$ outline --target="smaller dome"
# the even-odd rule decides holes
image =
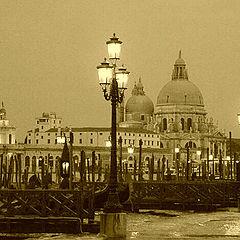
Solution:
[[[126,107],[126,114],[133,113],[150,114],[152,114],[154,111],[154,105],[150,98],[144,95],[137,95],[130,97],[127,102]]]
[[[139,78],[139,81],[136,85],[136,82],[132,91],[132,95],[128,100],[126,106],[126,114],[136,113],[145,114],[153,114],[154,110],[154,105],[150,98],[146,96],[144,91],[143,89],[143,85],[141,81],[141,78]]]

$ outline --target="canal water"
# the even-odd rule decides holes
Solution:
[[[223,239],[225,240],[240,239],[240,214],[237,210],[232,208],[227,211],[222,211],[207,213],[195,213],[190,211],[186,212],[162,210],[152,211],[147,210],[140,213],[129,213],[127,216],[127,239],[138,240],[145,240],[149,239],[153,240],[158,239],[194,239],[198,240],[207,239],[211,240],[214,239],[218,240]],[[27,235],[17,235],[23,237],[22,239],[35,240],[33,239],[44,240],[98,240],[105,239],[101,236],[96,234],[90,234],[86,233],[77,235],[61,234],[50,234],[36,234],[25,236]],[[8,239],[1,235],[0,235],[0,239]]]

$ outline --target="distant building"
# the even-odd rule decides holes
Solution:
[[[0,144],[15,144],[16,134],[16,128],[10,124],[9,119],[8,121],[6,111],[4,107],[3,102],[2,103],[2,108],[0,110]]]
[[[46,141],[47,137],[44,135],[47,135],[46,132],[51,129],[56,129],[57,131],[61,131],[62,123],[62,119],[61,117],[57,117],[56,113],[52,113],[42,113],[42,116],[35,119],[35,128],[31,130],[28,131],[27,140],[26,144],[38,144],[42,145],[47,144],[52,144],[55,142],[54,141],[47,143]]]

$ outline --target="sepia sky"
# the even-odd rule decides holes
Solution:
[[[17,127],[17,139],[23,140],[27,130],[33,128],[35,119],[44,112],[55,112],[63,118],[64,125],[70,125],[74,127],[95,126],[110,126],[110,116],[111,104],[104,100],[98,81],[96,67],[107,55],[107,48],[105,43],[114,32],[123,41],[120,64],[124,63],[130,72],[129,82],[126,99],[131,95],[131,91],[135,81],[141,76],[145,92],[152,100],[155,106],[159,91],[171,78],[173,65],[178,56],[178,51],[182,49],[182,57],[186,62],[190,81],[197,85],[202,93],[208,117],[213,117],[214,121],[218,123],[220,129],[225,129],[232,132],[232,137],[240,137],[240,127],[237,122],[237,114],[240,110],[240,0],[234,0],[178,0],[174,1],[168,0],[124,0],[118,1],[104,0],[17,0],[0,0],[0,101],[4,102],[10,122]]]

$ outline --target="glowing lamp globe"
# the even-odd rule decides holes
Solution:
[[[197,155],[200,156],[201,154],[201,150],[197,150]]]
[[[99,79],[99,84],[101,85],[103,85],[101,84],[106,85],[110,84],[113,76],[113,70],[111,65],[110,67],[110,64],[105,60],[107,59],[104,59],[104,63],[103,61],[99,66],[97,66],[98,75]]]
[[[179,153],[180,149],[179,148],[175,148],[175,153]]]
[[[134,152],[134,147],[131,145],[129,145],[128,148],[128,152],[129,154],[133,154]]]
[[[127,70],[123,65],[121,68],[120,66],[116,72],[116,79],[118,83],[118,87],[121,89],[126,89],[126,85],[128,80],[128,76],[130,72],[128,71]]]
[[[119,38],[116,37],[114,32],[113,35],[110,39],[110,40],[106,42],[108,49],[109,59],[118,59],[120,58],[120,54],[122,41],[118,40]]]
[[[106,147],[111,147],[112,146],[111,141],[112,140],[106,140]]]
[[[237,114],[238,119],[238,123],[240,126],[240,113]]]

